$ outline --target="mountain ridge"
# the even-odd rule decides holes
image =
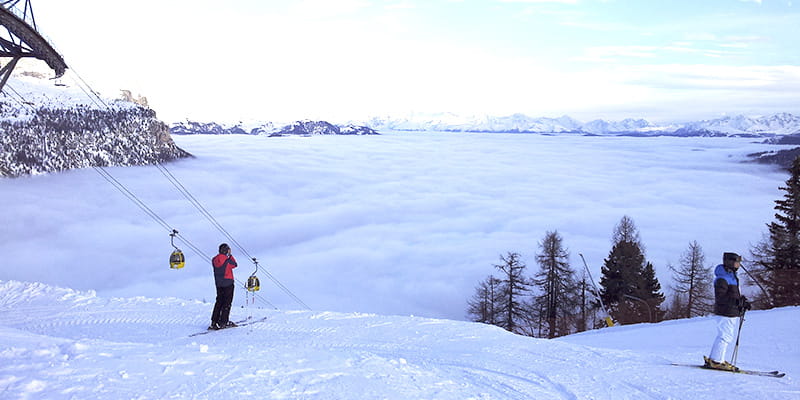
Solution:
[[[382,131],[416,132],[421,131],[496,133],[570,134],[607,136],[645,136],[766,137],[800,135],[800,116],[785,112],[765,116],[728,116],[712,119],[659,125],[642,118],[628,118],[617,121],[597,119],[584,123],[566,115],[557,118],[543,117],[533,117],[519,113],[506,116],[464,116],[451,113],[416,114],[400,117],[389,116],[372,118],[340,125],[333,124],[326,121],[298,121],[288,124],[265,121],[248,124],[242,122],[228,123],[186,121],[170,124],[171,134],[262,134],[276,136],[294,134],[372,134]],[[339,129],[344,133],[335,132],[335,128],[324,133],[317,132],[319,126],[328,124]]]
[[[375,135],[379,133],[370,127],[350,123],[341,125],[333,124],[326,121],[301,120],[282,125],[272,122],[265,122],[248,125],[241,122],[230,124],[223,124],[215,122],[200,122],[187,120],[170,125],[170,133],[177,135],[207,134],[216,135],[233,134],[283,136],[340,135]]]
[[[787,112],[764,116],[754,116],[750,117],[742,115],[729,116],[713,119],[662,125],[658,125],[641,118],[628,118],[618,121],[610,121],[598,119],[583,123],[567,115],[558,118],[540,117],[533,117],[523,114],[514,114],[502,117],[486,116],[460,117],[454,114],[413,114],[407,117],[373,117],[367,121],[366,125],[378,130],[385,129],[400,131],[440,131],[506,133],[567,133],[593,135],[685,136],[770,136],[800,134],[800,117]]]

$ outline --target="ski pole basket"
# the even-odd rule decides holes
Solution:
[[[185,258],[183,252],[178,248],[174,244],[174,238],[178,233],[178,231],[173,229],[173,231],[170,235],[171,239],[171,244],[175,250],[171,254],[169,259],[170,269],[182,269],[185,265]]]

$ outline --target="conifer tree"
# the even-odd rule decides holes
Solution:
[[[644,247],[641,242],[640,235],[634,221],[628,216],[626,215],[621,218],[620,222],[616,225],[612,235],[612,243],[616,244],[622,242],[629,242],[634,244],[639,248],[640,252],[644,253]]]
[[[541,294],[535,297],[534,302],[542,313],[547,326],[547,337],[551,338],[569,333],[568,322],[574,314],[578,304],[577,285],[575,281],[575,272],[569,267],[568,253],[563,244],[563,240],[557,231],[547,232],[539,246],[539,251],[536,258],[540,268],[533,281],[534,286],[538,287]]]
[[[601,297],[619,322],[624,323],[650,322],[660,319],[662,315],[660,308],[664,298],[652,264],[646,263],[638,230],[630,217],[624,216],[615,228],[612,238],[614,243],[612,249],[601,270]]]
[[[649,307],[649,311],[652,312],[651,317],[651,322],[657,322],[663,319],[664,313],[661,308],[661,305],[665,299],[665,297],[661,290],[661,286],[656,276],[654,267],[652,263],[648,261],[644,267],[641,279],[640,297],[646,302]]]
[[[479,284],[473,297],[468,303],[468,314],[474,322],[479,322],[493,325],[497,325],[498,317],[497,306],[498,308],[499,286],[500,282],[495,277],[490,275],[484,281]]]
[[[761,276],[774,306],[800,305],[800,157],[797,157],[789,170],[790,176],[785,185],[779,188],[786,192],[781,200],[775,200],[775,221],[768,224],[769,234],[768,241],[762,248],[760,252],[753,251],[755,261],[761,268]]]
[[[673,278],[675,282],[674,290],[678,296],[684,297],[675,303],[673,311],[677,317],[686,318],[705,315],[711,312],[713,307],[712,280],[711,270],[705,266],[705,256],[701,246],[694,240],[689,245],[687,249],[681,256],[679,269],[670,267],[674,274]]]
[[[524,275],[526,265],[521,262],[519,253],[509,252],[505,256],[501,255],[501,259],[502,263],[494,265],[501,273],[498,279],[500,283],[497,307],[498,316],[497,325],[511,332],[518,333],[522,333],[523,322],[528,318],[524,304],[523,298],[530,290],[530,284]]]
[[[601,277],[600,282],[602,299],[616,320],[623,324],[641,322],[647,319],[636,316],[646,314],[646,310],[635,311],[636,305],[632,304],[634,300],[630,297],[637,297],[639,278],[641,274],[644,258],[638,246],[631,242],[623,241],[614,245],[601,270]]]
[[[750,301],[756,309],[768,309],[774,307],[771,291],[768,286],[768,279],[767,275],[771,272],[766,268],[774,257],[772,247],[772,243],[768,233],[764,233],[761,240],[750,248],[751,257],[747,262],[747,273],[743,281],[747,286],[758,286],[759,289]]]

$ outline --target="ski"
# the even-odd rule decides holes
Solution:
[[[230,329],[240,327],[246,326],[260,322],[266,321],[269,317],[265,317],[253,320],[250,318],[240,321],[235,321],[236,327],[228,327],[215,330],[211,330],[211,329],[199,332],[194,333],[189,335],[189,337],[193,337],[207,334],[213,332]]]
[[[720,369],[710,368],[703,365],[691,364],[687,364],[673,363],[670,365],[679,366],[691,367],[714,371],[726,372],[731,373],[751,375],[768,377],[781,378],[785,376],[786,374],[777,370],[773,371],[762,371],[741,369],[734,371]]]

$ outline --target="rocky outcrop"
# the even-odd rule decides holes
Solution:
[[[83,105],[75,105],[62,108],[54,107],[24,108],[0,102],[0,176],[12,177],[96,166],[128,166],[160,163],[191,156],[188,152],[178,148],[171,138],[168,126],[156,118],[155,111],[129,103],[112,103],[106,108],[94,108]]]

